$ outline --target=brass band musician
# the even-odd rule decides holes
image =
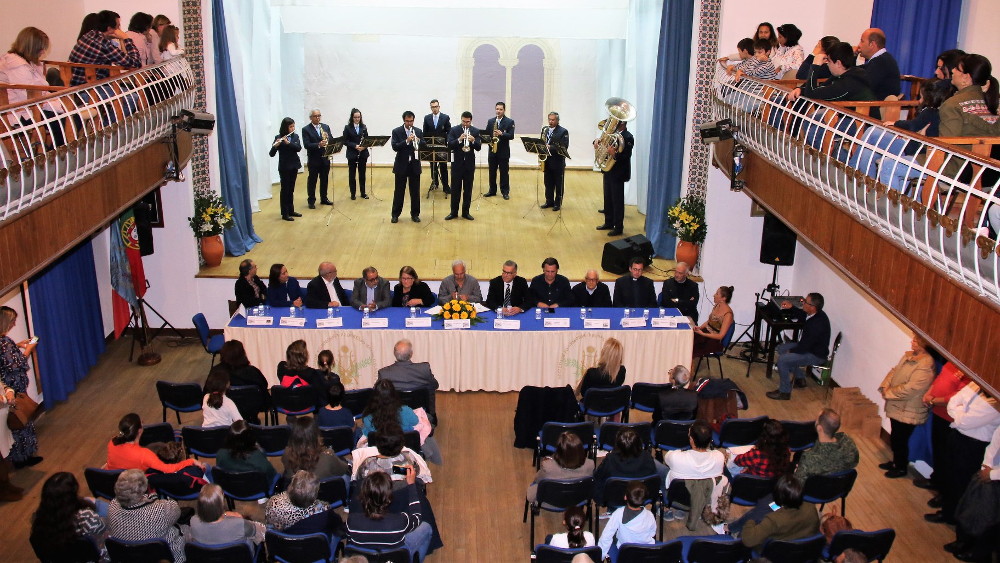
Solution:
[[[546,142],[548,153],[544,162],[545,203],[539,207],[543,209],[551,208],[555,211],[559,211],[563,203],[565,158],[557,152],[556,147],[560,147],[568,151],[569,146],[569,132],[559,124],[559,114],[551,111],[548,115],[548,126],[542,129],[542,137]]]
[[[509,117],[505,116],[505,103],[501,101],[495,104],[496,117],[489,120],[486,127],[487,133],[491,137],[490,150],[488,154],[489,176],[489,190],[483,197],[491,197],[497,195],[497,173],[499,169],[500,183],[499,188],[504,199],[508,201],[510,192],[509,179],[510,141],[514,138],[515,128],[515,121]]]

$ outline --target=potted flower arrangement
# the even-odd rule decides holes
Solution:
[[[466,301],[454,299],[445,303],[442,307],[440,313],[431,317],[437,320],[470,319],[470,325],[475,325],[486,321],[476,313],[475,306]]]
[[[675,258],[678,262],[683,261],[693,267],[697,263],[699,252],[699,245],[704,242],[707,233],[705,201],[701,198],[691,195],[686,195],[678,199],[667,213],[668,222],[666,231],[677,237],[678,241]]]
[[[233,223],[233,210],[224,203],[220,195],[209,189],[195,189],[194,198],[194,214],[189,218],[189,223],[196,237],[200,239],[202,255],[207,266],[212,267],[220,265],[224,251],[221,236],[222,232]]]

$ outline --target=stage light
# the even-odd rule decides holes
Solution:
[[[704,144],[711,144],[724,140],[733,139],[733,133],[738,132],[738,127],[734,125],[730,119],[725,119],[721,121],[706,123],[699,126],[701,139]]]
[[[185,109],[181,111],[180,115],[174,117],[174,123],[178,129],[189,132],[193,135],[210,135],[214,128],[216,120],[215,115],[208,113],[203,113]]]

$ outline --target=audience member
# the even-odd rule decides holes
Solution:
[[[317,410],[317,425],[321,428],[326,428],[344,426],[354,427],[355,421],[353,413],[348,409],[343,407],[342,402],[345,391],[343,384],[339,380],[331,383],[328,388],[327,393],[327,403],[324,407]]]
[[[776,351],[779,355],[776,364],[780,380],[779,389],[765,393],[767,397],[774,400],[789,400],[791,396],[792,382],[794,376],[796,387],[806,387],[806,375],[801,368],[806,366],[823,364],[827,357],[831,331],[829,319],[823,309],[825,300],[820,293],[810,293],[802,301],[802,309],[793,308],[789,301],[783,301],[781,307],[790,311],[795,322],[804,322],[801,335],[797,342],[789,342],[778,345]]]
[[[722,475],[727,459],[728,451],[710,449],[712,442],[712,430],[706,421],[696,420],[689,429],[689,442],[692,448],[688,450],[675,450],[667,451],[664,455],[664,463],[669,469],[666,476],[666,487],[669,488],[671,482],[676,479],[707,479]]]
[[[428,362],[415,362],[411,360],[413,353],[413,346],[411,341],[404,339],[397,342],[393,348],[393,354],[396,360],[393,364],[379,369],[377,379],[391,381],[395,389],[401,391],[412,391],[425,388],[428,397],[427,412],[429,418],[436,426],[437,420],[435,393],[439,387],[439,383],[434,375]]]
[[[105,521],[98,513],[98,509],[92,500],[79,497],[79,484],[72,473],[58,472],[50,476],[43,485],[39,505],[31,520],[30,542],[38,556],[44,561],[71,561],[76,556],[74,542],[81,538],[88,538],[104,553],[104,540],[107,529]]]
[[[794,472],[795,476],[804,483],[810,477],[816,475],[826,475],[855,468],[859,461],[859,452],[853,440],[845,433],[839,431],[841,423],[841,417],[836,411],[826,408],[818,416],[815,423],[817,439],[813,447],[803,452]]]
[[[637,256],[631,259],[629,266],[630,273],[617,279],[614,288],[613,307],[632,308],[639,308],[656,307],[657,303],[654,284],[651,280],[643,275],[646,259]]]
[[[624,384],[627,370],[623,364],[623,346],[620,341],[614,338],[608,338],[603,345],[596,366],[588,368],[578,384],[577,392],[581,399],[585,397],[588,390],[592,388],[601,388],[618,387]]]
[[[267,287],[264,283],[257,275],[257,266],[251,259],[246,259],[240,262],[239,269],[239,277],[236,281],[234,290],[237,301],[246,308],[255,307],[267,303]]]
[[[113,11],[105,10],[98,13],[95,28],[81,35],[69,55],[69,62],[83,64],[106,65],[116,65],[129,69],[141,68],[142,62],[141,53],[126,32],[120,30],[120,16]],[[86,83],[85,69],[75,65],[72,70],[71,87]],[[98,81],[108,78],[109,70],[99,69],[95,72]]]
[[[976,116],[986,123],[993,124],[1000,122],[997,115],[998,107],[998,82],[992,75],[992,66],[987,58],[977,54],[965,54],[952,72],[951,82],[958,91],[940,106],[940,134],[945,137],[966,136],[981,134],[968,124],[969,120],[963,120],[963,115]]]
[[[10,480],[11,467],[6,458],[9,453],[11,435],[3,431],[4,429],[0,427],[0,502],[15,502],[21,500],[23,496],[24,489],[13,485]],[[9,406],[15,402],[15,391],[0,380],[0,413],[9,412]]]
[[[877,28],[869,28],[862,33],[856,52],[865,59],[865,64],[860,67],[866,71],[872,92],[877,100],[884,100],[889,96],[900,96],[902,92],[899,67],[895,59],[886,49],[886,36],[882,30]],[[872,111],[872,117],[878,119],[881,115]]]
[[[450,300],[455,299],[472,303],[479,303],[483,301],[481,288],[477,279],[466,273],[466,266],[463,260],[455,260],[452,264],[452,274],[444,278],[439,286],[438,303],[442,305]]]
[[[306,471],[315,478],[321,480],[331,477],[345,475],[350,472],[349,466],[329,449],[323,446],[319,430],[312,416],[300,416],[290,422],[291,430],[288,444],[281,458],[284,469],[284,478],[289,479],[299,471]]]
[[[163,539],[168,543],[175,561],[184,561],[184,538],[177,524],[181,511],[176,501],[169,499],[157,499],[156,494],[149,494],[149,484],[142,470],[132,468],[120,473],[115,485],[115,498],[109,503],[107,521],[108,537],[134,542],[155,539]]]
[[[956,526],[956,541],[945,545],[944,549],[961,561],[982,562],[992,561],[992,555],[996,549],[996,541],[1000,517],[1000,506],[997,502],[997,483],[1000,479],[1000,426],[993,433],[984,454],[981,467],[970,481],[962,499],[960,510],[964,517],[960,517]]]
[[[226,500],[222,489],[218,484],[210,483],[203,486],[198,497],[195,512],[191,519],[190,530],[187,541],[209,546],[220,546],[243,541],[252,550],[264,540],[265,532],[264,524],[247,519],[236,512],[226,510]]]
[[[275,469],[264,452],[258,447],[253,429],[244,420],[237,420],[231,425],[223,447],[217,452],[216,466],[224,470],[232,472],[256,472],[263,473],[269,484],[277,473]]]
[[[756,43],[759,40],[763,40],[767,41],[770,47],[768,50],[770,55],[770,51],[778,48],[779,44],[775,30],[773,26],[770,22],[762,22],[757,26],[757,30],[752,38]]]
[[[501,312],[508,316],[518,314],[533,307],[531,293],[526,279],[517,275],[518,269],[518,264],[511,259],[503,263],[501,275],[490,280],[487,297],[484,304],[487,308]]]
[[[143,12],[136,12],[130,20],[126,34],[132,39],[133,43],[139,51],[141,60],[141,66],[147,66],[159,63],[162,60],[159,51],[159,45],[152,42],[152,28],[153,16]]]
[[[156,33],[156,45],[160,44],[159,43],[159,38],[163,33],[164,28],[172,23],[170,19],[164,15],[158,14],[153,18],[152,27],[154,33]]]
[[[668,377],[672,386],[658,393],[659,408],[654,410],[653,415],[654,422],[661,419],[670,420],[694,420],[697,413],[698,395],[696,391],[690,388],[691,376],[688,366],[678,365],[668,371]]]
[[[773,499],[778,508],[774,510],[766,504],[760,503],[743,517],[729,526],[730,533],[739,536],[744,545],[752,549],[758,550],[769,540],[793,540],[805,538],[817,534],[819,530],[819,518],[815,506],[807,503],[803,506],[803,495],[804,483],[793,475],[787,474],[779,478],[774,489]]]
[[[828,66],[824,64],[826,59],[826,53],[834,46],[840,43],[840,39],[835,36],[823,36],[816,44],[810,54],[806,56],[802,63],[799,67],[795,77],[796,79],[803,80],[810,78],[810,72],[815,80],[827,79],[832,76]],[[818,56],[820,63],[815,60]]]
[[[735,80],[740,80],[743,75],[766,80],[772,80],[780,78],[780,74],[778,70],[771,61],[769,54],[771,46],[769,41],[762,39],[755,40],[753,46],[754,52],[753,56],[744,60],[735,67]]]
[[[217,370],[224,371],[229,377],[230,386],[255,386],[261,389],[266,397],[269,387],[268,381],[258,368],[250,364],[244,346],[240,340],[227,340],[223,345],[219,353],[220,363],[214,367],[213,371]]]
[[[587,271],[583,282],[579,283],[572,288],[573,300],[574,304],[583,307],[591,308],[594,307],[612,307],[612,298],[608,285],[600,281],[599,273],[592,269]]]
[[[420,280],[414,268],[410,266],[404,266],[400,269],[399,276],[399,282],[394,288],[391,302],[391,306],[396,307],[429,307],[435,304],[436,298],[434,294],[426,283]]]
[[[762,432],[757,441],[750,450],[737,454],[734,449],[730,449],[731,456],[729,469],[731,474],[744,474],[768,478],[777,477],[787,472],[791,465],[791,455],[788,443],[788,435],[780,421],[768,418],[763,427]]]
[[[34,27],[26,27],[19,32],[9,51],[0,56],[0,83],[40,86],[48,86],[42,61],[50,50],[50,40],[46,33]],[[8,117],[8,122],[12,127],[32,124],[32,114],[28,108],[12,111]],[[50,121],[47,128],[52,138],[52,143],[57,147],[65,144],[62,121]],[[41,112],[44,117],[50,119],[67,111],[61,102],[54,100],[41,106]],[[7,89],[8,102],[13,105],[28,102],[27,89]]]
[[[805,55],[802,47],[799,42],[803,33],[793,24],[788,23],[781,25],[776,29],[778,46],[772,53],[771,60],[780,75],[779,78],[783,78],[786,73],[797,71],[801,66],[804,60]]]
[[[303,386],[312,386],[314,390],[318,392],[320,375],[317,370],[307,365],[309,355],[305,340],[295,340],[286,349],[286,360],[280,361],[276,369],[276,374],[281,386],[289,388],[295,388]],[[320,400],[317,393],[317,404]]]
[[[677,308],[682,315],[689,317],[697,324],[699,316],[698,305],[700,296],[699,287],[697,283],[688,279],[690,268],[688,264],[682,261],[676,263],[673,277],[664,281],[659,298],[659,303],[661,307]]]
[[[167,25],[163,30],[158,47],[160,51],[162,60],[165,61],[175,58],[180,57],[184,55],[184,49],[179,47],[180,41],[180,33],[178,27],[171,25]]]
[[[530,291],[532,295],[532,300],[538,308],[549,308],[553,309],[562,306],[568,306],[573,304],[573,297],[569,280],[564,276],[558,274],[559,266],[558,260],[553,257],[548,257],[543,260],[541,267],[544,272],[534,277],[530,284]]]
[[[416,473],[412,465],[406,465],[405,470],[405,481],[407,486],[397,493],[409,501],[406,508],[397,512],[390,511],[394,493],[391,479],[387,473],[380,471],[375,471],[367,475],[362,481],[357,506],[351,507],[347,525],[348,537],[348,545],[377,550],[389,550],[405,547],[413,555],[419,555],[419,561],[423,561],[427,554],[433,533],[430,524],[423,521],[421,504],[416,485]]]
[[[29,358],[36,347],[37,341],[25,340],[16,343],[10,338],[9,334],[16,324],[18,313],[10,307],[0,305],[0,382],[15,393],[26,394],[29,386]],[[4,436],[4,450],[9,450],[4,455],[6,461],[12,462],[15,468],[32,467],[43,461],[42,457],[36,455],[38,448],[38,440],[33,420],[29,421],[21,429],[12,430]],[[9,392],[5,388],[4,393],[8,405],[16,405],[16,395],[8,396]],[[7,491],[11,490],[9,485]]]
[[[583,508],[574,506],[569,508],[563,512],[563,523],[567,531],[564,533],[557,533],[552,535],[548,542],[549,546],[565,549],[574,549],[593,546],[597,544],[592,533],[588,531],[584,531],[582,527],[586,522],[586,520]]]
[[[604,493],[606,483],[609,478],[640,478],[658,474],[662,479],[666,472],[666,468],[658,465],[644,447],[642,439],[634,429],[629,427],[624,427],[618,431],[615,439],[614,450],[604,457],[603,462],[594,470],[594,500],[599,506],[618,499],[606,499]]]
[[[829,48],[825,54],[814,54],[812,69],[805,84],[793,90],[788,94],[787,99],[793,101],[801,97],[818,100],[847,101],[871,101],[875,99],[865,68],[855,66],[855,57],[853,49],[848,43],[841,42]],[[820,83],[821,75],[814,71],[818,66],[826,64],[832,76],[826,82]]]
[[[936,79],[950,81],[952,77],[952,72],[966,54],[963,50],[957,49],[950,49],[939,54],[936,63],[934,75],[935,74]]]
[[[593,476],[595,468],[594,461],[589,458],[583,444],[578,436],[569,432],[562,432],[557,440],[554,453],[550,456],[546,456],[541,460],[540,467],[527,490],[526,497],[529,502],[534,502],[537,497],[537,483],[544,479],[558,479],[565,480]]]
[[[322,262],[318,267],[318,275],[308,283],[305,299],[305,307],[321,309],[341,306],[349,301],[338,277],[336,265],[331,262]]]
[[[351,296],[351,306],[359,310],[367,308],[371,311],[387,308],[391,305],[392,298],[388,281],[381,277],[374,266],[368,266],[362,272],[362,276],[354,281],[353,292]]]
[[[362,421],[362,435],[366,436],[374,430],[385,428],[392,424],[399,425],[406,432],[413,430],[418,423],[418,418],[412,409],[401,402],[396,392],[394,383],[389,379],[378,379],[373,386],[373,392],[370,400],[364,411]]]
[[[100,28],[100,23],[101,19],[97,13],[91,12],[86,15],[81,22],[81,27],[77,38],[78,40],[84,36],[87,32],[95,30],[102,31]]]
[[[921,399],[931,410],[932,417],[931,432],[932,466],[934,470],[929,479],[915,479],[914,484],[921,488],[929,488],[937,491],[932,507],[936,508],[940,507],[940,492],[944,486],[944,468],[947,464],[947,437],[950,431],[950,424],[955,421],[947,412],[948,401],[969,382],[969,378],[950,361],[945,363],[928,390]]]
[[[754,39],[747,37],[740,40],[737,44],[737,51],[735,55],[725,56],[719,59],[720,64],[725,68],[727,73],[731,75],[735,73],[737,65],[753,57],[754,49]],[[741,62],[731,65],[727,65],[728,62],[734,58]]]
[[[141,471],[152,469],[164,473],[172,473],[183,470],[191,466],[195,466],[199,469],[204,470],[205,466],[202,462],[192,459],[170,464],[163,463],[154,452],[138,444],[143,431],[140,417],[134,413],[129,413],[122,417],[118,425],[119,433],[109,441],[107,448],[108,454],[105,469],[137,469]]]
[[[267,301],[269,306],[276,307],[302,307],[304,295],[297,279],[289,275],[287,269],[284,264],[279,263],[275,263],[270,268],[268,285],[267,290]]]
[[[242,416],[235,404],[226,394],[230,386],[228,374],[222,370],[213,369],[208,376],[204,390],[204,396],[202,408],[203,418],[203,427],[229,426],[237,420],[242,420]]]
[[[885,402],[885,414],[889,419],[891,427],[890,434],[893,457],[890,461],[880,464],[878,468],[886,470],[885,476],[889,478],[898,478],[906,475],[909,461],[909,440],[915,428],[926,422],[930,408],[923,402],[923,397],[932,384],[934,377],[933,360],[927,350],[927,342],[915,334],[911,340],[911,350],[906,352],[894,368],[890,370],[878,388]]]
[[[402,428],[398,424],[390,423],[384,429],[373,431],[369,436],[368,446],[355,449],[352,453],[353,468],[352,481],[362,480],[374,472],[383,472],[389,475],[395,484],[402,486],[406,475],[392,469],[407,465],[414,467],[417,479],[426,484],[432,482],[430,470],[423,458],[411,449],[404,446],[404,436]]]
[[[604,556],[610,559],[612,563],[617,563],[620,546],[626,544],[652,544],[657,530],[657,524],[655,516],[649,511],[645,510],[644,502],[647,495],[646,486],[641,482],[631,482],[626,486],[625,497],[625,504],[612,513],[602,533],[598,544]]]
[[[272,496],[265,505],[265,523],[270,528],[298,535],[313,533],[339,534],[344,526],[340,516],[325,502],[318,499],[320,478],[305,469],[294,472],[287,489],[283,492]]]
[[[720,286],[713,296],[713,308],[707,321],[701,325],[694,328],[693,359],[704,357],[708,355],[724,352],[722,341],[734,325],[734,317],[732,309],[729,304],[734,290],[733,286]]]

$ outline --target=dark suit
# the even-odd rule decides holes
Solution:
[[[347,296],[345,291],[342,287],[339,278],[334,278],[333,285],[337,296],[331,296],[324,279],[320,276],[317,276],[308,282],[305,300],[305,306],[308,308],[315,308],[319,309],[328,308],[330,302],[337,301],[346,307],[347,303]]]
[[[677,387],[672,387],[659,393],[659,410],[654,410],[653,417],[654,421],[662,419],[671,420],[693,420],[697,413],[698,401],[698,395],[696,391]]]
[[[450,118],[447,114],[439,113],[437,126],[435,127],[433,119],[433,114],[428,114],[424,117],[423,124],[423,130],[426,138],[432,136],[446,138],[451,128]],[[445,193],[450,193],[448,170],[448,162],[442,162],[438,163],[430,163],[432,185],[437,185],[440,177],[440,183]]]
[[[512,281],[510,306],[515,306],[525,310],[532,308],[533,304],[531,300],[532,296],[527,282],[525,278],[516,275]],[[490,280],[487,298],[483,305],[491,309],[503,308],[504,302],[505,285],[500,275]]]
[[[428,389],[428,414],[432,421],[436,423],[435,391],[439,388],[439,383],[432,372],[431,368],[427,362],[416,363],[409,360],[399,361],[378,370],[378,379],[390,380],[398,391],[409,391],[419,389]]]
[[[360,132],[356,131],[352,122],[344,127],[343,134],[344,138],[346,155],[349,167],[349,185],[352,198],[356,195],[356,187],[360,186],[360,192],[362,196],[366,195],[365,187],[366,183],[365,173],[366,169],[366,164],[369,157],[370,150],[358,151],[358,144],[362,139],[368,137],[368,132],[366,127],[363,123],[359,125]],[[354,177],[357,172],[357,178]]]
[[[618,147],[619,151],[616,155],[615,164],[610,171],[602,171],[605,217],[604,225],[609,226],[614,230],[622,231],[624,218],[624,201],[625,183],[631,179],[631,160],[634,144],[634,137],[626,128],[620,132],[624,142],[622,146]]]
[[[460,199],[462,203],[462,215],[469,215],[475,168],[475,151],[481,150],[481,142],[478,129],[470,125],[469,132],[475,140],[469,142],[470,151],[464,151],[464,142],[459,140],[465,131],[462,126],[451,127],[447,137],[449,150],[453,153],[451,177],[455,189],[451,199],[451,215],[458,215]]]
[[[393,168],[395,176],[395,187],[392,208],[392,217],[397,218],[402,211],[407,184],[409,184],[410,206],[410,214],[414,219],[420,216],[419,178],[421,173],[421,166],[418,151],[422,141],[423,135],[420,129],[413,127],[412,129],[417,139],[417,148],[407,141],[408,135],[404,125],[393,129],[391,137],[391,147],[396,153]]]
[[[269,153],[271,157],[278,153],[278,169],[280,180],[280,208],[282,217],[287,217],[294,213],[294,202],[293,197],[296,178],[301,165],[301,161],[298,154],[302,148],[298,135],[292,133],[287,136],[288,143],[283,142],[276,146],[272,146]],[[282,135],[277,135],[274,142],[283,137]]]
[[[288,307],[293,306],[293,302],[300,298],[304,298],[304,294],[296,278],[289,276],[285,284],[273,283],[267,288],[267,304],[273,307]]]
[[[862,66],[867,72],[870,87],[875,96],[876,100],[883,100],[890,95],[900,96],[901,92],[901,78],[898,63],[890,53],[886,51],[880,55],[869,60]],[[878,118],[877,113],[873,118]]]
[[[330,166],[329,158],[324,156],[325,148],[319,146],[323,136],[316,129],[316,127],[311,123],[302,128],[302,141],[307,153],[308,176],[307,181],[307,191],[308,197],[307,202],[310,206],[314,205],[316,200],[315,193],[317,178],[319,178],[320,192],[320,202],[328,202],[328,185]],[[328,142],[333,136],[328,125],[321,123],[320,128],[326,133]]]
[[[253,285],[241,276],[236,280],[234,290],[237,301],[246,308],[253,307],[264,304],[267,297],[267,287],[259,277],[255,275],[253,278]],[[254,287],[256,285],[256,292]]]
[[[382,309],[390,307],[392,297],[388,281],[378,275],[374,296],[375,304],[378,309]],[[367,303],[367,286],[363,277],[355,280],[352,294],[350,302],[351,306],[357,309],[362,309]]]
[[[572,292],[574,300],[574,304],[583,307],[612,307],[612,297],[608,286],[602,282],[598,282],[593,294],[588,293],[585,282],[580,282],[572,288]]]
[[[643,275],[637,279],[633,279],[631,275],[626,275],[616,279],[613,301],[613,307],[645,308],[657,306],[655,290],[653,281]]]
[[[514,120],[504,115],[497,128],[497,118],[490,119],[487,124],[487,133],[492,137],[494,129],[499,129],[501,133],[497,145],[497,152],[493,153],[491,149],[488,154],[489,178],[489,194],[497,194],[497,172],[499,168],[500,182],[499,190],[504,196],[509,195],[510,188],[509,179],[510,141],[514,138],[515,128]]]
[[[683,283],[679,283],[672,278],[664,281],[658,302],[661,307],[666,307],[677,308],[684,315],[692,318],[696,324],[698,320],[698,304],[700,295],[697,283],[688,279]]]
[[[544,180],[545,190],[545,204],[549,206],[562,206],[564,183],[565,158],[557,154],[554,146],[545,162]],[[559,145],[566,150],[569,146],[569,137],[568,130],[558,124],[555,128],[551,129],[547,138],[549,145]]]

